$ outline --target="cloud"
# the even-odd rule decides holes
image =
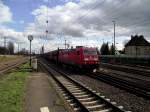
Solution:
[[[18,47],[18,42],[20,45],[20,51],[22,47],[23,48],[29,49],[29,45],[28,47],[29,42],[27,36],[29,35],[25,32],[19,32],[14,29],[8,27],[10,26],[5,24],[6,23],[15,23],[15,25],[17,25],[16,23],[19,23],[19,25],[22,24],[24,24],[24,20],[21,20],[17,22],[12,19],[13,14],[8,6],[4,5],[2,1],[0,1],[0,36],[2,39],[2,41],[0,41],[2,47],[3,45],[3,37],[6,37],[6,41],[8,42],[10,41],[14,43],[15,47],[15,51],[17,51]],[[33,44],[33,50],[38,48],[42,45],[40,45],[40,41],[37,39],[36,39],[32,42]],[[32,24],[31,25],[32,27]]]
[[[25,42],[28,40],[23,36],[25,36],[23,32],[18,32],[12,29],[6,28],[1,28],[0,31],[0,35],[4,37],[4,36],[7,37],[8,40],[16,42]]]
[[[30,23],[26,29],[26,32],[31,33],[37,37],[41,36],[46,35],[45,31],[48,30],[48,37],[47,39],[52,41],[54,42],[52,47],[50,48],[54,48],[59,45],[55,43],[62,40],[58,40],[57,37],[61,34],[65,37],[63,41],[66,39],[72,42],[69,44],[75,45],[76,42],[76,46],[77,45],[81,44],[81,41],[91,41],[90,42],[94,41],[95,45],[103,44],[102,43],[102,41],[98,44],[94,37],[99,37],[98,40],[106,40],[104,41],[107,42],[107,41],[111,43],[113,35],[113,23],[112,21],[116,20],[116,40],[118,44],[118,49],[122,49],[124,47],[123,46],[122,42],[130,38],[130,35],[139,34],[143,34],[149,41],[150,37],[150,33],[149,30],[150,24],[146,24],[150,22],[150,12],[149,14],[150,6],[149,8],[150,1],[148,0],[133,0],[135,1],[127,0],[115,0],[117,1],[109,0],[80,0],[80,2],[74,2],[70,0],[65,3],[66,4],[60,5],[58,5],[54,7],[48,7],[44,5],[42,5],[38,8],[34,10],[33,10],[31,14],[35,17],[35,21],[34,23]],[[79,38],[78,42],[75,38]],[[48,19],[48,25],[46,22]],[[89,40],[86,40],[86,38],[89,38]],[[89,45],[93,46],[93,45],[89,43]],[[45,48],[49,48],[49,47],[51,44],[47,47]],[[84,45],[86,45],[84,42]]]
[[[0,24],[8,22],[12,22],[12,14],[8,6],[4,5],[1,0],[0,3]]]
[[[79,24],[73,24],[74,20],[73,21],[74,13],[73,15],[72,10],[74,10],[78,8],[78,5],[74,3],[70,2],[64,6],[60,7],[62,6],[58,6],[56,7],[51,9],[46,7],[47,6],[42,6],[38,9],[35,10],[31,13],[35,16],[36,22],[37,23],[33,23],[31,27],[31,24],[27,29],[27,30],[30,29],[34,29],[38,30],[38,32],[44,31],[41,29],[50,29],[49,31],[49,35],[60,33],[62,33],[67,36],[68,35],[77,37],[75,36],[83,36],[83,32],[84,28]],[[48,20],[48,25],[47,27],[46,22]]]
[[[29,45],[28,34],[27,34],[24,32],[18,32],[12,29],[4,27],[5,28],[0,28],[0,34],[2,38],[5,37],[6,37],[6,41],[8,42],[10,41],[14,43],[15,46],[15,50],[17,53],[18,49],[18,43],[20,47],[20,51],[22,48],[26,48],[24,49],[29,50]],[[42,38],[42,40],[41,40],[38,38],[34,38],[34,40],[32,42],[32,48],[33,52],[35,50],[37,51],[38,48],[39,50],[41,46],[41,42],[44,43]],[[2,43],[4,42],[2,41],[0,41]],[[0,44],[2,45],[4,44]]]
[[[149,29],[150,25],[150,6],[149,8],[150,1],[148,0],[133,0],[135,1],[127,0],[73,0],[61,0],[57,1],[65,3],[63,4],[58,3],[59,5],[51,7],[47,7],[46,5],[42,5],[36,9],[34,9],[31,13],[31,15],[33,15],[35,19],[33,23],[28,23],[24,33],[27,35],[29,34],[33,34],[36,39],[37,37],[36,43],[34,44],[38,43],[38,46],[43,44],[45,40],[51,40],[46,43],[48,49],[50,45],[47,45],[51,41],[56,42],[62,40],[57,39],[59,35],[60,34],[64,36],[68,40],[73,42],[70,43],[77,43],[76,39],[79,38],[78,42],[79,41],[82,40],[87,41],[86,38],[89,38],[89,41],[98,41],[93,37],[99,37],[98,40],[102,40],[109,41],[112,39],[113,35],[113,22],[111,21],[115,20],[116,22],[116,42],[117,40],[120,44],[121,43],[125,40],[130,38],[130,35],[139,34],[143,34],[149,41],[150,39],[150,33]],[[47,3],[47,2],[51,0],[42,0]],[[57,46],[58,45],[53,43],[53,47]],[[7,11],[9,12],[9,8],[6,6]],[[48,30],[48,34],[46,36],[46,30]],[[120,47],[123,45],[117,45]],[[8,19],[4,19],[7,20],[8,22]],[[45,22],[48,21],[48,23]],[[97,44],[99,43],[94,43]]]
[[[148,4],[150,4],[149,0],[145,0],[141,2],[141,0],[136,0],[132,1],[128,0],[116,0],[115,2],[111,0],[90,0],[84,1],[86,0],[80,0],[80,2],[78,3],[72,2],[70,1],[63,5],[59,5],[55,7],[50,8],[43,5],[33,11],[32,13],[35,17],[36,22],[31,24],[27,29],[33,29],[39,31],[37,32],[42,32],[44,28],[44,30],[48,29],[49,31],[49,35],[53,34],[62,33],[67,36],[80,37],[86,37],[93,34],[89,32],[95,32],[94,35],[105,36],[112,36],[113,32],[113,25],[112,21],[116,19],[116,26],[118,30],[116,30],[118,36],[128,36],[134,33],[142,33],[148,36],[149,34],[146,29],[147,24],[145,25],[139,22],[142,21],[149,21],[144,19],[150,18],[150,16],[149,12],[150,8]],[[46,24],[47,19],[48,21],[48,27]]]

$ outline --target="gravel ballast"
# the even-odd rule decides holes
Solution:
[[[103,96],[104,95],[108,98],[112,100],[110,101],[114,101],[118,103],[117,104],[124,106],[125,109],[128,110],[132,111],[133,112],[150,112],[150,100],[145,99],[141,97],[139,97],[124,90],[122,90],[113,86],[110,85],[103,82],[89,77],[84,75],[71,75],[71,77],[77,80],[86,85],[92,89],[98,91],[96,92],[100,92]]]

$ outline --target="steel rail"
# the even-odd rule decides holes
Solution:
[[[138,96],[142,96],[144,98],[150,99],[150,93],[149,88],[145,88],[143,87],[142,89],[142,86],[139,86],[136,84],[120,78],[115,76],[113,76],[109,74],[102,72],[98,72],[100,73],[87,74],[88,76],[93,78],[97,80],[99,80],[112,85],[118,87],[122,89],[124,89],[128,91],[137,95]]]
[[[0,69],[0,74],[3,74],[13,69],[26,62],[27,62],[27,59],[22,60],[18,61],[18,60],[15,62],[7,64],[7,67],[5,63],[5,65],[6,66]]]
[[[75,80],[69,77],[63,72],[58,70],[58,69],[51,67],[51,65],[46,64],[42,62],[40,62],[47,70],[52,76],[53,78],[62,89],[61,90],[65,91],[66,94],[64,95],[68,95],[69,98],[73,98],[70,100],[73,101],[78,108],[78,111],[84,112],[91,112],[89,111],[96,112],[128,112],[130,111],[126,111],[122,108],[121,108],[112,102],[111,102],[107,99],[106,99],[102,96],[94,91],[94,92],[90,89],[84,85],[81,84]],[[82,100],[86,100],[91,98],[91,99],[93,98],[96,103],[97,101],[96,105],[94,102],[92,106],[90,105],[91,106],[87,105],[93,103],[88,101],[86,102],[82,102]],[[79,99],[82,97],[86,97],[86,99],[82,98],[83,99]],[[56,73],[59,74],[59,78],[56,74]],[[79,96],[77,95],[78,93],[79,95]]]
[[[99,66],[106,68],[108,68],[116,70],[125,72],[130,73],[132,73],[136,75],[136,74],[144,76],[150,77],[150,70],[148,69],[139,68],[128,66],[126,66],[122,65],[124,66],[118,65],[109,64],[105,63],[101,63],[101,65]]]

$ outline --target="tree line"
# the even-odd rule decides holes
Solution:
[[[12,42],[8,42],[7,46],[3,47],[5,46],[0,46],[0,54],[8,54],[13,55],[14,53],[14,43]]]
[[[12,42],[8,42],[8,43],[6,47],[2,46],[0,46],[0,54],[11,54],[9,55],[18,54],[28,54],[28,51],[25,49],[23,49],[18,52],[14,53],[14,43]],[[108,41],[107,43],[103,43],[100,50],[101,55],[114,55],[115,53],[114,45],[113,44],[110,46],[108,45]],[[121,50],[123,51],[119,51],[122,53],[124,53],[124,50]]]
[[[15,48],[14,43],[10,41],[11,42],[8,42],[7,46],[0,46],[0,54],[7,55],[12,55],[16,54],[23,55],[28,55],[28,51],[24,48],[17,52],[15,52]]]
[[[113,43],[110,47],[108,44],[108,41],[107,43],[103,43],[100,49],[101,56],[102,55],[114,55],[115,53],[115,51],[116,47],[115,49]],[[124,49],[122,51],[118,51],[122,54],[124,54]]]

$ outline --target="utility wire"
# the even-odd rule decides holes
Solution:
[[[149,24],[150,21],[149,21],[149,19],[147,21],[142,21],[141,23],[140,21],[136,21],[142,25],[144,25],[144,24],[146,25],[146,24]],[[112,15],[113,16],[113,18],[119,18],[119,16],[116,17],[115,15],[118,15],[118,13],[115,13]],[[131,24],[130,22],[128,26],[137,26],[138,24],[136,24],[134,23],[134,24]],[[122,4],[119,5],[119,7],[115,8],[115,10],[118,10],[118,8],[122,7]],[[125,6],[128,6],[129,2],[123,2],[124,4],[127,4]],[[81,18],[86,17],[86,15]],[[115,11],[115,12],[119,12],[119,11]],[[108,13],[111,13],[107,11]],[[84,20],[84,22],[87,22]],[[113,9],[112,11],[114,11]],[[81,21],[82,19],[80,20]],[[103,19],[101,18],[101,19]],[[118,6],[118,5],[117,5]],[[96,6],[97,7],[97,6]],[[95,7],[94,7],[95,8]],[[89,11],[88,11],[89,12]],[[89,14],[89,13],[88,13]]]
[[[79,18],[79,21],[83,21],[84,20],[85,23],[86,21],[85,22],[84,18],[86,18],[86,16],[87,16],[93,12],[94,10],[95,9],[100,6],[104,6],[104,4],[105,4],[107,0],[103,0],[102,2],[96,3],[96,5],[91,8],[88,9],[87,13]],[[114,13],[114,8],[109,8],[109,10],[105,10],[105,12],[110,13],[112,13],[110,14]],[[120,2],[116,5],[120,7],[115,7],[116,8],[115,12],[117,12],[119,8],[122,6],[121,2]],[[101,20],[102,23],[107,23],[103,20],[105,19],[103,18],[107,16],[105,15],[101,18],[99,18],[97,19]],[[120,0],[124,3],[127,3],[125,1],[127,0]],[[78,19],[77,18],[77,20],[78,20]]]
[[[87,10],[87,13],[86,13],[78,18],[77,19],[77,20],[79,23],[83,21],[85,17],[86,17],[95,9],[99,6],[101,6],[108,0],[104,0],[101,2],[96,3],[96,5],[92,7]],[[105,23],[102,19],[101,21],[104,23]]]

